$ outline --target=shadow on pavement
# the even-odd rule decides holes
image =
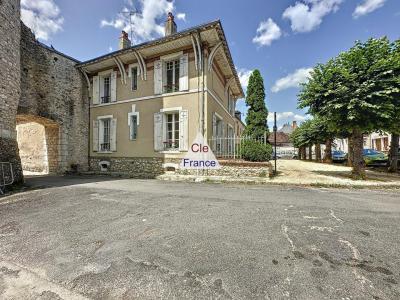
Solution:
[[[26,189],[38,189],[54,187],[60,187],[69,186],[88,183],[114,181],[127,179],[128,178],[113,177],[109,176],[93,175],[41,175],[37,176],[25,176],[25,183],[24,185]]]

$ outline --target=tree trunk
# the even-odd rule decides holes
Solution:
[[[351,136],[349,137],[348,138],[348,156],[347,165],[350,167],[354,166],[353,165],[353,155],[354,157],[353,148],[353,141]]]
[[[316,161],[319,162],[321,162],[321,147],[320,143],[317,143],[315,146],[316,157]]]
[[[309,152],[309,161],[312,161],[312,145],[310,145],[308,146]]]
[[[356,129],[354,129],[352,133],[352,147],[353,145],[352,154],[352,168],[353,166],[352,175],[353,179],[364,179],[366,178],[365,167],[365,163],[363,157],[363,134],[360,130]]]
[[[390,160],[389,161],[390,164],[389,165],[388,171],[391,172],[397,172],[398,168],[399,144],[399,134],[392,134],[391,140],[391,144],[389,156]]]
[[[332,139],[327,139],[325,145],[325,149],[324,162],[327,163],[332,163]]]
[[[301,158],[302,160],[306,160],[306,148],[307,147],[303,146],[301,148]]]

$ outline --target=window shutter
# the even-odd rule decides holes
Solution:
[[[154,92],[157,96],[157,94],[162,94],[163,86],[163,82],[162,78],[163,76],[162,65],[162,61],[160,60],[154,62]]]
[[[97,152],[99,149],[99,121],[97,120],[93,120],[93,151]]]
[[[185,54],[180,57],[180,65],[179,76],[180,74],[179,83],[179,90],[181,91],[185,91],[189,89],[188,82],[188,54]]]
[[[154,116],[154,150],[156,151],[160,151],[164,150],[163,139],[164,133],[163,135],[164,115],[163,113],[155,113]]]
[[[188,110],[181,110],[179,113],[179,150],[182,151],[188,151]]]
[[[100,100],[99,80],[99,76],[93,76],[93,96],[92,94],[93,100],[93,104],[99,104]]]
[[[221,145],[222,151],[225,151],[225,147],[226,141],[225,136],[226,138],[226,129],[225,122],[223,121],[221,121],[222,130]]]
[[[111,102],[116,102],[117,98],[116,84],[117,82],[117,72],[115,71],[114,70],[111,74]]]
[[[115,118],[113,119],[111,119],[110,126],[110,150],[115,152],[116,150],[117,152],[117,119]]]

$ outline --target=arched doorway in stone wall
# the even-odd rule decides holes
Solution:
[[[16,123],[17,139],[22,167],[24,174],[28,175],[37,174],[50,174],[57,173],[59,165],[59,150],[60,146],[59,129],[59,125],[55,122],[49,119],[31,115],[18,114],[16,118]]]

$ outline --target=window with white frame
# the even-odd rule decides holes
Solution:
[[[179,140],[180,136],[179,121],[179,112],[173,112],[169,113],[166,113],[165,116],[166,124],[165,128],[166,132],[166,141],[164,141],[164,149],[166,150],[170,150],[179,149]]]
[[[107,118],[105,119],[101,119],[99,120],[101,125],[101,127],[100,125],[101,130],[99,133],[101,136],[100,141],[101,139],[100,147],[100,151],[103,152],[107,152],[111,150],[111,118]]]
[[[102,85],[101,83],[102,88],[101,93],[101,103],[109,103],[111,99],[111,76],[109,76],[111,75],[101,76],[100,80],[102,80]]]
[[[173,59],[175,60],[166,61],[165,64],[166,83],[164,86],[164,93],[169,93],[179,91],[179,87],[180,67],[180,60],[178,59]]]
[[[136,91],[138,88],[138,67],[136,66],[132,66],[130,70],[131,70],[131,89],[132,91]]]

